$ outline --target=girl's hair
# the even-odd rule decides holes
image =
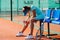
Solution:
[[[24,8],[24,11],[28,10],[29,12],[31,8],[27,6],[22,7]]]

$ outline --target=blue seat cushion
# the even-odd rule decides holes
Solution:
[[[60,24],[60,20],[53,20],[52,23],[55,24]]]
[[[45,22],[51,23],[51,20],[50,19],[46,19]]]

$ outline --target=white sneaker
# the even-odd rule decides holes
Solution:
[[[35,38],[31,35],[29,35],[26,37],[26,39],[30,39]]]
[[[18,32],[16,35],[17,37],[22,36],[23,36],[23,33],[22,32]]]

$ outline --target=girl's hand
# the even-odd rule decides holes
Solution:
[[[23,23],[29,23],[29,21],[23,21]]]
[[[27,21],[23,21],[23,23],[27,23]]]

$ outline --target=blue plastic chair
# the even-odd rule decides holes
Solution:
[[[53,15],[53,19],[55,20],[52,20],[52,23],[55,24],[60,24],[60,10],[58,8],[54,14]]]
[[[52,19],[50,19],[54,17],[53,14],[57,11],[55,10],[54,9],[52,13],[51,14],[51,9],[48,9],[46,12],[45,22],[50,23],[51,23]],[[52,15],[52,17],[50,16]]]
[[[52,15],[52,18],[51,16],[51,9],[49,9],[46,11],[46,15],[45,22],[47,22],[48,28],[48,32],[47,36],[51,36],[50,31],[50,24],[52,20],[51,17],[52,19],[53,18],[53,14],[57,11],[55,10],[53,10]]]
[[[50,34],[50,25],[48,24],[52,21],[50,19],[51,9],[47,9],[49,10],[46,10],[46,13],[45,22],[47,22],[48,28],[48,32],[47,36],[51,35]]]
[[[47,11],[46,9],[46,13],[45,22],[49,22],[50,23],[51,19],[50,21],[50,16],[51,12],[50,14],[51,10],[52,9],[48,9]]]

